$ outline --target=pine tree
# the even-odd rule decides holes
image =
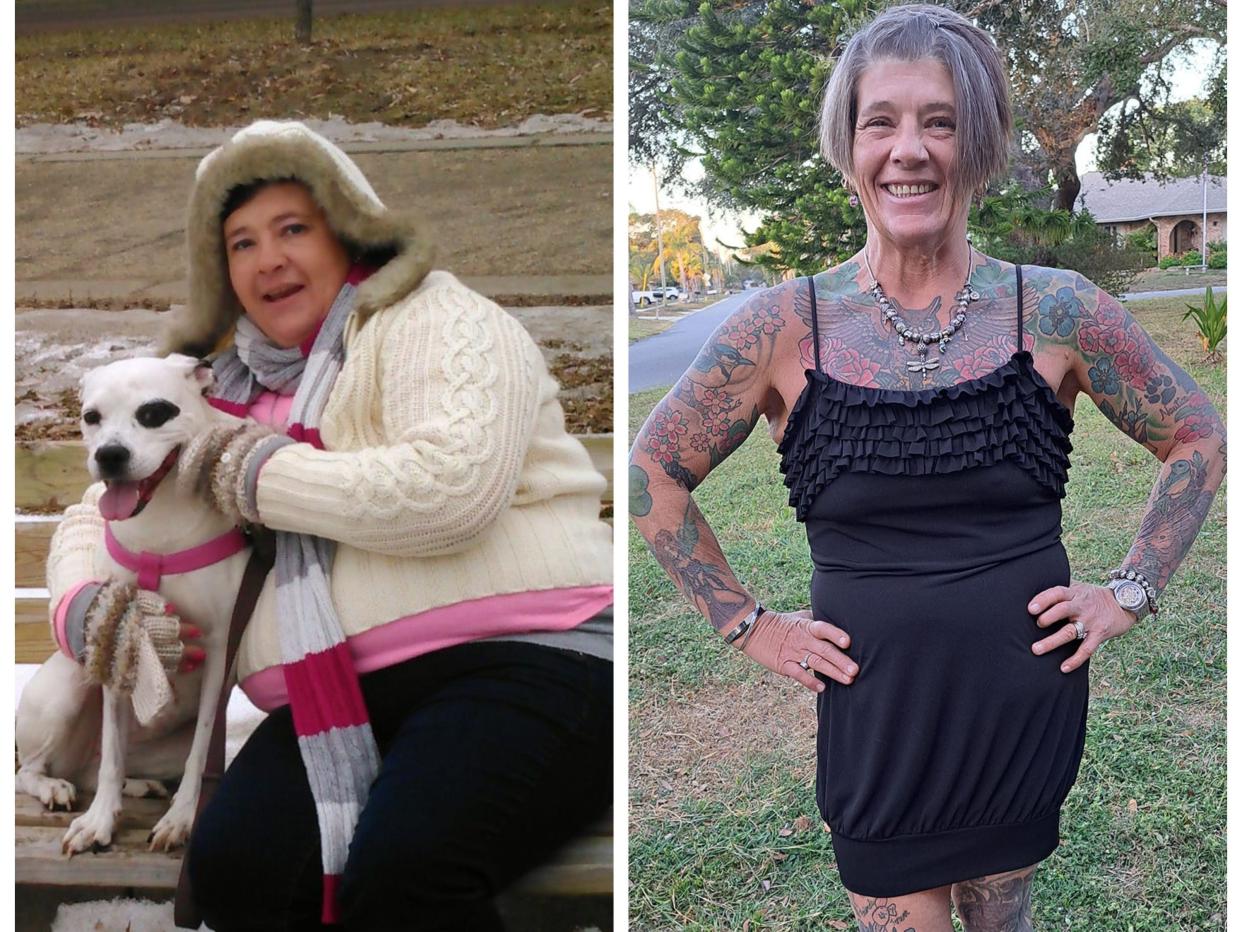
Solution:
[[[651,0],[643,6],[648,23],[686,23],[674,50],[660,54],[655,65],[671,74],[665,99],[671,106],[670,131],[680,132],[692,150],[700,153],[706,174],[702,193],[715,203],[764,211],[766,220],[747,238],[747,245],[772,244],[757,261],[765,266],[811,272],[855,252],[866,233],[861,209],[850,205],[840,177],[818,154],[817,108],[848,17],[866,12],[868,0],[846,0],[809,6],[792,0],[731,5],[703,3],[692,20],[687,15],[692,6],[672,0]]]

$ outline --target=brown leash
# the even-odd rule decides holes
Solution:
[[[207,754],[191,837],[205,808],[212,797],[225,770],[226,713],[232,685],[231,671],[242,634],[252,614],[275,556],[275,536],[264,529],[251,529],[252,553],[247,563],[230,619],[225,659],[226,677],[217,703],[216,716]],[[193,898],[189,877],[189,844],[183,857],[174,900],[174,921],[179,928],[199,929],[202,919]]]

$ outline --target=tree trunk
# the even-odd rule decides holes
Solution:
[[[311,43],[312,25],[312,0],[296,0],[297,19],[296,24],[296,40],[301,44],[308,47]]]
[[[1075,166],[1071,163],[1070,165],[1058,167],[1055,171],[1055,180],[1057,187],[1055,198],[1054,209],[1063,209],[1072,213],[1082,186]]]

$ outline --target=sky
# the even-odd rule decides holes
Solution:
[[[720,255],[729,253],[718,242],[739,246],[743,244],[742,229],[752,230],[758,223],[758,214],[741,214],[713,209],[702,200],[688,198],[670,191],[666,183],[661,183],[660,209],[679,209],[702,218],[701,227],[705,243]],[[1199,48],[1184,60],[1175,62],[1172,80],[1174,101],[1200,96],[1212,60],[1213,47],[1210,42],[1195,43]],[[655,206],[655,192],[652,174],[649,169],[631,163],[629,172],[628,201],[630,209],[642,213],[653,213]],[[1080,145],[1076,157],[1080,175],[1095,170],[1095,134],[1089,134]],[[688,164],[682,175],[691,181],[698,181],[703,175],[702,165],[696,159]]]

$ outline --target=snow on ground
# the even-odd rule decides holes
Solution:
[[[50,932],[166,932],[174,928],[172,903],[154,903],[150,901],[118,898],[109,901],[94,901],[72,904],[63,904],[59,907]],[[204,924],[200,929],[208,930]]]
[[[29,155],[84,151],[121,151],[151,149],[211,148],[221,144],[233,135],[239,127],[189,127],[169,118],[152,124],[131,123],[118,130],[95,126],[84,120],[65,124],[36,124],[16,129],[16,154]],[[537,113],[516,126],[490,129],[464,125],[452,120],[438,120],[416,129],[390,126],[376,122],[352,124],[342,118],[302,121],[310,128],[339,144],[425,141],[441,139],[488,139],[549,134],[612,133],[612,122],[576,114],[541,115]]]
[[[67,409],[69,397],[76,397],[81,378],[88,370],[121,358],[151,354],[151,339],[119,336],[92,343],[65,343],[55,334],[17,330],[15,334],[15,427],[30,430],[42,422],[51,429],[68,417],[70,430],[77,416]]]

